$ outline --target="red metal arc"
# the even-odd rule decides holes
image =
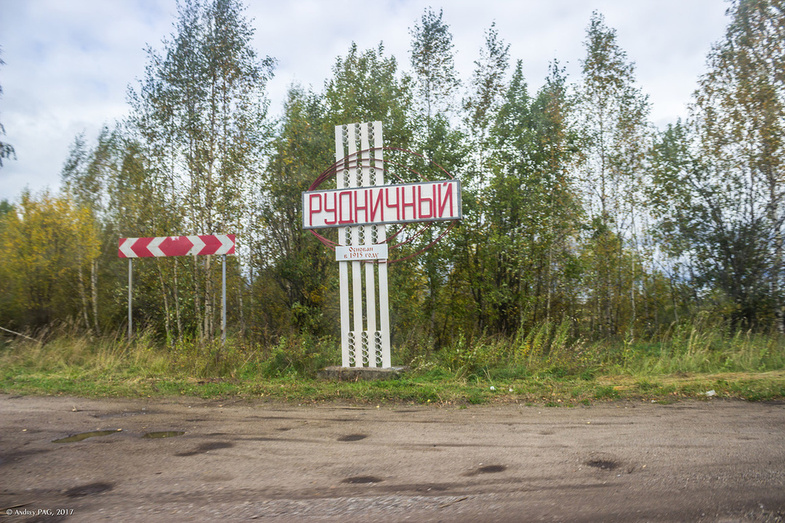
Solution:
[[[420,177],[424,181],[428,181],[421,173],[410,167],[384,159],[360,158],[360,155],[378,150],[403,152],[417,157],[433,165],[445,174],[450,179],[454,178],[449,172],[440,165],[421,154],[406,149],[394,147],[384,147],[380,148],[371,148],[353,153],[335,162],[318,176],[307,190],[311,191],[316,190],[323,183],[336,175],[340,166],[341,170],[355,169],[359,166],[364,167],[372,167],[380,169],[384,173],[390,173],[386,165],[403,168]],[[365,263],[394,263],[411,259],[421,254],[429,249],[450,232],[457,222],[452,222],[443,233],[427,245],[416,252],[402,258],[384,261],[368,261]],[[435,222],[429,222],[408,239],[391,246],[391,250],[409,243],[424,233]],[[337,243],[325,237],[311,229],[310,231],[319,241],[332,250],[335,250]],[[381,243],[387,242],[398,236],[408,225],[405,224]],[[382,161],[383,167],[377,167],[376,162]],[[398,181],[403,182],[398,176],[393,173],[392,174]],[[363,165],[363,160],[367,160],[367,165]]]

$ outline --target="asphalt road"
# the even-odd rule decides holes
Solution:
[[[0,518],[4,521],[244,521],[248,520],[352,522],[437,521],[782,521],[785,517],[785,404],[711,400],[663,405],[624,402],[574,408],[552,408],[511,405],[457,408],[401,406],[294,406],[272,403],[237,401],[105,399],[96,400],[62,397],[16,397],[0,394]],[[98,431],[85,439],[68,437]]]

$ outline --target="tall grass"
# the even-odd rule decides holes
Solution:
[[[702,321],[691,323],[685,323],[672,326],[655,340],[645,343],[639,342],[633,346],[630,356],[620,363],[619,368],[627,373],[649,375],[687,373],[759,372],[785,369],[785,336],[777,332],[767,333],[755,332],[751,330],[734,330],[725,325]]]
[[[139,333],[130,341],[125,338],[124,333],[97,337],[80,333],[66,324],[38,335],[40,342],[25,339],[7,340],[0,346],[0,366],[7,373],[19,368],[27,371],[81,375],[85,377],[114,375],[120,377],[155,378],[240,378],[253,376],[278,377],[293,375],[312,377],[323,367],[333,363],[336,353],[340,359],[340,350],[331,340],[313,339],[306,336],[296,339],[283,339],[273,347],[260,347],[235,338],[228,338],[225,344],[218,341],[203,343],[193,340],[187,340],[168,346],[160,343],[150,331]]]
[[[613,375],[653,376],[686,373],[758,372],[785,369],[785,337],[777,333],[758,333],[747,330],[734,330],[723,324],[701,321],[675,324],[653,338],[640,340],[631,338],[593,342],[571,337],[571,323],[567,320],[558,324],[546,322],[513,337],[482,337],[470,340],[458,335],[455,344],[436,351],[425,350],[400,363],[409,365],[417,371],[461,379],[488,379],[501,376],[512,379],[547,376],[557,378],[573,376],[588,379],[600,374]],[[144,332],[129,341],[120,333],[98,337],[83,334],[68,325],[37,335],[41,341],[35,342],[20,338],[0,343],[0,367],[6,379],[16,371],[48,373],[67,377],[132,379],[208,379],[217,378],[239,380],[296,377],[312,378],[321,368],[340,363],[340,350],[335,340],[302,336],[282,339],[273,346],[253,345],[242,339],[230,338],[224,345],[219,342],[206,344],[191,340],[168,346],[156,340],[151,332]]]
[[[560,376],[581,374],[596,369],[600,361],[599,356],[591,351],[583,340],[570,338],[570,321],[566,320],[558,324],[545,322],[526,332],[520,332],[514,338],[500,337],[482,337],[469,342],[461,335],[453,345],[435,353],[427,360],[415,360],[414,365],[421,368],[431,368],[436,367],[451,373],[458,377],[489,376],[493,374],[517,375],[524,377],[534,374],[548,374]]]
[[[468,342],[460,335],[453,345],[434,354],[428,359],[415,360],[414,364],[424,369],[438,367],[459,377],[487,375],[502,372],[523,376],[539,374],[558,376],[589,376],[597,373],[612,374],[627,374],[649,376],[688,373],[757,372],[785,369],[785,336],[777,332],[763,333],[746,330],[733,329],[726,324],[699,319],[693,322],[678,323],[648,339],[635,339],[632,335],[619,339],[590,342],[579,338],[571,338],[569,319],[557,324],[545,322],[512,338],[484,337]]]

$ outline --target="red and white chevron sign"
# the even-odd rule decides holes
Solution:
[[[120,238],[118,255],[120,258],[159,257],[195,255],[218,255],[235,253],[235,234],[222,235],[173,236],[161,237],[139,238]]]

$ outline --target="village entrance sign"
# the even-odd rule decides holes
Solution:
[[[420,233],[408,234],[408,239],[391,246],[390,241],[400,235],[403,227],[415,223],[446,221],[454,223],[462,218],[460,182],[438,167],[449,178],[441,181],[423,181],[385,185],[385,175],[395,167],[405,168],[384,159],[385,151],[405,152],[423,158],[407,151],[382,147],[382,122],[342,125],[335,128],[335,163],[320,175],[302,196],[303,210],[303,227],[310,230],[324,244],[334,249],[339,266],[342,367],[391,367],[387,266],[397,260],[390,259],[390,252],[408,242]],[[338,242],[331,241],[316,231],[328,228],[338,228]],[[319,190],[320,184],[333,177],[337,180],[335,189]],[[416,254],[428,248],[448,232],[449,228],[445,232]]]

